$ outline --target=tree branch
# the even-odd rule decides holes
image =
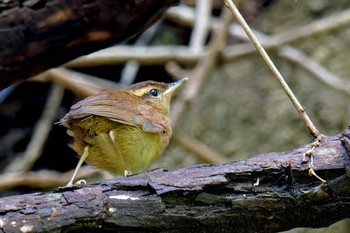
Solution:
[[[39,0],[35,5],[17,7],[5,11],[0,14],[0,90],[14,82],[28,78],[48,69],[65,63],[79,56],[87,54],[124,40],[142,31],[158,19],[163,11],[169,6],[175,4],[179,0],[107,0],[93,1],[82,0],[78,1],[60,0],[43,1]]]

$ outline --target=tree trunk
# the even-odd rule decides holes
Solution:
[[[24,1],[26,5],[13,6],[14,1],[8,1],[12,8],[4,11],[0,14],[0,90],[14,82],[25,79],[51,68],[67,62],[75,58],[101,49],[126,39],[144,30],[159,18],[166,8],[178,2],[178,0],[57,0],[37,0],[35,1]],[[23,1],[15,1],[21,3]]]
[[[323,138],[319,146],[315,148],[314,169],[318,175],[327,180],[324,184],[314,177],[308,175],[308,166],[302,162],[304,153],[311,148],[309,144],[288,152],[262,154],[248,160],[212,165],[200,165],[169,171],[159,169],[125,178],[119,178],[94,184],[58,189],[48,193],[39,193],[0,198],[0,224],[3,232],[102,232],[109,229],[115,232],[233,232],[275,232],[303,226],[314,227],[326,226],[350,216],[350,165],[349,161],[350,139],[350,128],[340,135]]]

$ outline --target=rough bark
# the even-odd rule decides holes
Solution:
[[[124,40],[142,31],[158,19],[163,11],[168,7],[178,2],[177,0],[76,0],[38,0],[34,1],[24,1],[27,4],[17,6],[12,0],[8,3],[13,8],[3,11],[0,16],[0,90],[14,82],[28,78],[48,69],[65,63],[79,56],[87,54]]]
[[[160,169],[124,178],[119,178],[79,187],[63,188],[47,193],[40,193],[0,198],[0,224],[2,232],[101,232],[105,230],[116,232],[233,232],[274,232],[303,226],[314,227],[326,226],[342,219],[350,217],[350,164],[349,160],[350,138],[350,129],[346,129],[342,134],[322,139],[320,146],[315,149],[314,170],[323,178],[328,180],[324,185],[314,177],[310,177],[307,172],[308,168],[306,164],[302,164],[303,154],[311,147],[306,145],[289,152],[263,154],[247,160],[214,165],[200,165],[169,171]]]

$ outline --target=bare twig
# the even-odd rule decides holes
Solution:
[[[228,11],[224,10],[222,14],[222,23],[221,27],[217,29],[214,33],[213,39],[210,43],[208,50],[208,55],[199,60],[195,68],[190,72],[189,77],[189,81],[182,90],[182,93],[178,95],[178,98],[174,105],[174,108],[171,115],[171,119],[175,125],[180,117],[189,106],[191,102],[195,97],[208,78],[210,73],[215,67],[218,58],[221,53],[222,49],[226,46],[227,28],[231,20],[231,16]]]
[[[196,21],[196,15],[194,9],[190,7],[184,5],[180,5],[180,6],[173,7],[169,9],[166,13],[166,18],[170,20],[174,23],[175,23],[184,27],[193,27]],[[237,37],[240,39],[246,38],[248,42],[249,39],[242,29],[242,28],[239,24],[235,23],[231,23],[228,30],[229,31],[229,35],[234,38]],[[208,27],[208,29],[212,31],[216,30],[216,28],[220,27],[220,19],[217,17],[210,17]],[[267,39],[264,35],[253,29],[253,31],[262,43],[263,42],[267,41]],[[240,33],[241,30],[244,33]],[[252,47],[250,43],[249,42],[250,47]]]
[[[294,28],[290,30],[273,36],[269,36],[261,42],[265,49],[270,49],[278,47],[282,45],[290,43],[294,41],[302,39],[316,34],[323,33],[327,31],[339,28],[350,23],[350,8],[341,12],[335,13],[327,17],[314,21],[309,24]],[[223,59],[227,62],[242,56],[254,53],[256,49],[249,43],[242,44],[234,45],[226,47],[223,55]]]
[[[178,80],[183,77],[187,77],[189,72],[181,67],[175,62],[167,62],[165,65],[165,69],[167,72],[173,79]]]
[[[177,133],[172,137],[183,146],[189,150],[194,153],[203,161],[209,163],[220,163],[227,162],[227,159],[222,155],[212,149],[205,144],[198,140],[181,133]]]
[[[323,137],[316,128],[306,113],[304,109],[288,85],[285,81],[281,74],[272,61],[259,41],[255,36],[246,22],[232,1],[233,0],[225,0],[225,2],[238,21],[240,23],[250,39],[267,64],[277,80],[280,84],[290,99],[297,110],[299,114],[303,120],[311,135],[316,138],[321,138]]]
[[[289,60],[297,64],[309,72],[315,77],[322,82],[331,87],[346,94],[346,95],[350,95],[350,83],[345,81],[325,68],[325,67],[321,65],[314,60],[310,58],[303,52],[295,48],[288,46],[282,46],[279,50],[279,54],[280,56]]]
[[[121,72],[120,84],[123,86],[128,86],[134,83],[135,80],[139,69],[140,65],[137,61],[133,60],[129,60],[125,65]],[[158,29],[161,22],[157,22],[148,29],[141,35],[140,36],[135,43],[134,46],[144,46],[150,43],[154,35]]]
[[[32,188],[39,189],[49,189],[56,188],[60,186],[65,185],[67,181],[72,176],[73,170],[62,173],[60,172],[49,170],[40,170],[42,171],[24,172],[16,172],[1,174],[0,177],[1,182],[0,183],[0,191],[10,190],[19,186]],[[84,178],[85,179],[94,178],[103,176],[102,172],[96,169],[92,168],[88,166],[83,166],[79,171],[78,179]]]
[[[174,104],[173,110],[171,113],[171,118],[174,126],[176,124],[181,116],[188,108],[193,100],[194,100],[197,94],[206,81],[210,77],[210,73],[214,69],[218,58],[222,49],[226,46],[227,29],[229,24],[231,20],[231,15],[225,8],[221,16],[222,20],[221,27],[217,28],[214,33],[213,39],[210,43],[208,51],[208,55],[200,59],[196,66],[188,75],[190,79],[186,85],[182,90],[182,93],[178,95],[178,98]],[[211,149],[201,143],[196,143],[201,145],[202,150],[197,150],[196,155],[200,154],[200,157],[208,157],[208,154],[214,155],[215,159],[211,158],[214,161],[218,161],[223,157],[219,155]],[[178,141],[181,145],[190,150],[193,150],[193,144],[189,144],[180,139]]]
[[[307,55],[300,50],[290,46],[284,45],[286,46],[281,46],[279,50],[278,49],[278,54],[282,57],[287,59],[297,64],[309,72],[316,78],[330,87],[342,92],[347,95],[350,95],[350,84],[342,79],[338,76],[331,72],[323,66],[307,56]],[[241,31],[237,28],[231,32],[236,36],[244,40],[250,40],[246,35],[243,30]],[[261,37],[264,41],[268,41],[267,36],[262,33],[258,31],[254,31],[255,35],[257,32],[259,35],[258,37],[261,42]],[[244,35],[241,34],[244,33]],[[232,29],[232,24],[231,27]]]
[[[196,5],[197,7],[197,13],[194,27],[192,32],[190,41],[189,46],[192,51],[196,53],[202,51],[205,43],[209,26],[209,20],[211,17],[212,0],[199,0]]]
[[[48,71],[47,76],[53,81],[60,84],[69,90],[73,91],[77,96],[84,97],[89,96],[97,93],[103,89],[116,88],[120,87],[115,83],[104,79],[102,79],[88,75],[63,68],[55,68],[57,69],[52,69]]]
[[[136,46],[138,47],[124,45],[122,46],[116,46],[96,52],[86,56],[84,56],[67,64],[68,67],[90,67],[102,65],[108,65],[123,64],[129,60],[134,60],[141,64],[146,65],[164,64],[169,61],[173,61],[177,62],[181,64],[193,64],[197,62],[199,58],[204,56],[206,53],[205,51],[198,53],[194,53],[189,51],[187,46],[153,46],[149,47],[143,46]]]
[[[193,8],[185,5],[178,5],[180,6],[175,6],[170,8],[166,11],[165,16],[166,19],[171,21],[176,24],[185,27],[193,27],[194,23],[196,19],[195,12]],[[212,21],[213,21],[213,19],[209,20]],[[217,18],[216,21],[218,21]]]
[[[309,24],[304,25],[296,28],[274,36],[269,38],[268,43],[269,43],[275,46],[285,44],[308,37],[315,34],[324,33],[327,31],[336,29],[346,25],[350,23],[350,9],[347,9],[341,12],[337,12],[327,17],[322,18],[314,21]]]
[[[174,61],[183,64],[194,64],[199,59],[207,54],[204,50],[198,54],[188,50],[188,47],[174,46],[159,46],[149,47],[120,45],[105,49],[80,58],[69,63],[68,66],[77,67],[82,67],[115,64],[122,64],[130,60],[134,60],[143,65],[158,64],[163,64],[170,61]],[[350,22],[350,9],[314,21],[309,24],[301,26],[279,34],[264,37],[255,31],[254,32],[258,37],[266,50],[270,49],[320,33],[324,33],[327,31],[342,27]],[[196,18],[194,10],[191,7],[180,6],[169,9],[166,16],[173,19],[177,23],[181,23],[189,26],[193,26]],[[257,50],[250,43],[246,43],[227,46],[223,51],[223,62],[229,62],[242,56],[254,53]],[[209,29],[214,30],[219,27],[220,21],[213,16],[210,20]],[[233,23],[229,28],[229,33],[232,37],[237,35],[237,26]]]
[[[25,152],[12,161],[4,170],[6,172],[14,172],[25,171],[29,170],[40,156],[45,142],[52,127],[52,124],[55,119],[57,111],[63,97],[64,89],[62,86],[54,84],[51,89],[49,93],[49,97],[44,108],[42,115],[35,126],[33,136],[27,147]]]

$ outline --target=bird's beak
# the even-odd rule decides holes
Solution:
[[[163,92],[163,95],[166,96],[171,96],[175,91],[176,90],[177,90],[179,86],[188,80],[188,78],[186,77],[184,78],[183,78],[175,82],[171,83],[170,84],[168,89]]]

